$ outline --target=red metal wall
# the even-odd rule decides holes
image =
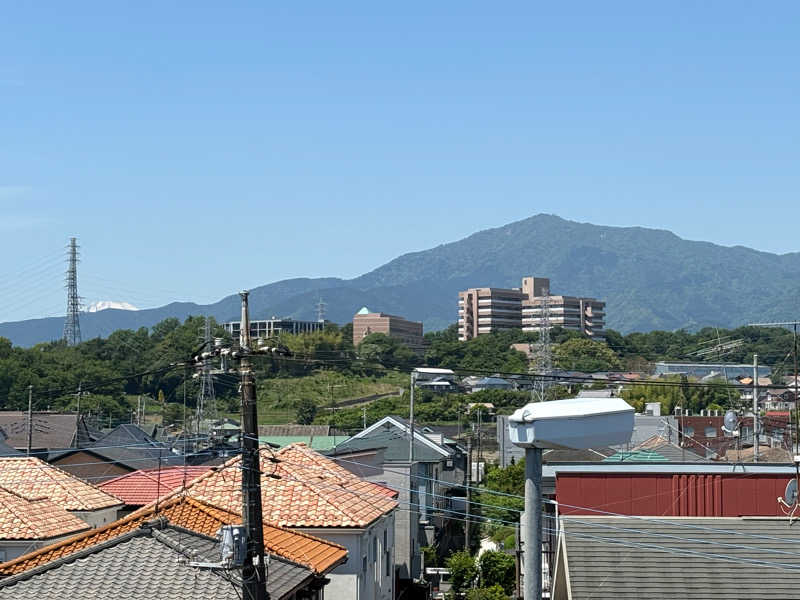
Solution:
[[[736,473],[675,475],[671,474],[610,474],[558,473],[556,481],[556,496],[561,514],[600,515],[593,509],[629,515],[652,516],[783,516],[776,497],[783,495],[789,475]]]

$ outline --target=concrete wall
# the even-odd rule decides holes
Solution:
[[[123,505],[121,504],[109,508],[91,511],[69,511],[73,514],[94,528],[96,528],[106,524],[117,520],[119,511]]]
[[[43,540],[12,540],[0,539],[0,562],[8,561],[38,549],[48,545],[53,544],[70,537],[75,533],[67,535]]]
[[[395,511],[374,522],[366,529],[324,528],[299,528],[299,530],[337,543],[348,549],[348,560],[328,575],[330,582],[324,589],[325,596],[333,600],[392,600],[394,596],[394,565],[396,552],[394,532],[395,528]]]

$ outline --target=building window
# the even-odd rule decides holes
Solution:
[[[366,573],[368,568],[368,558],[366,554],[362,556],[362,570],[365,574]]]
[[[684,430],[684,435],[687,437],[693,437],[694,435],[694,431],[693,427],[685,427]]]
[[[717,429],[714,427],[710,427],[710,426],[705,428],[705,437],[708,438],[716,438],[717,436]]]

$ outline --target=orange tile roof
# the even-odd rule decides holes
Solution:
[[[46,498],[63,509],[73,511],[91,511],[121,505],[121,500],[74,476],[35,457],[0,458],[0,486],[27,499]]]
[[[74,553],[137,529],[156,516],[155,503],[138,510],[124,518],[97,529],[93,529],[19,557],[0,565],[0,576],[11,576]],[[340,545],[302,533],[271,525],[264,524],[264,541],[267,552],[306,566],[319,574],[326,573],[346,560],[347,550]],[[221,525],[241,523],[241,516],[182,495],[177,495],[163,503],[159,503],[158,516],[164,517],[172,524],[206,535],[214,536]]]
[[[72,534],[90,528],[85,522],[44,498],[30,500],[10,491],[0,488],[0,539],[13,540],[45,540],[56,537]]]
[[[196,478],[208,472],[211,467],[205,466],[174,466],[160,469],[138,470],[104,482],[98,485],[99,488],[123,500],[126,505],[139,506],[144,506],[173,491],[180,489],[184,483],[188,484]]]
[[[273,454],[278,463],[271,462],[272,450],[265,447],[260,450],[260,467],[263,474],[261,485],[264,520],[288,527],[364,527],[396,508],[397,503],[392,497],[396,492],[385,487],[362,479],[301,442],[286,446]],[[228,510],[239,512],[241,504],[241,471],[238,467],[242,457],[235,457],[214,471],[197,479],[186,491],[187,495]],[[269,478],[270,474],[277,475],[279,479]]]

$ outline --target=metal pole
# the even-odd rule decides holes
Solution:
[[[248,298],[249,292],[243,290],[240,294],[242,302],[242,314],[240,330],[240,347],[241,357],[240,364],[242,407],[241,434],[242,458],[242,505],[243,522],[247,537],[247,550],[244,564],[242,568],[242,598],[248,600],[266,600],[268,596],[266,589],[266,576],[264,559],[263,522],[261,498],[261,476],[258,443],[257,410],[255,387],[249,359],[250,341]]]
[[[518,600],[522,598],[521,577],[521,542],[520,537],[521,531],[519,523],[515,525],[515,598]]]
[[[467,443],[467,466],[465,474],[466,485],[465,528],[465,535],[464,550],[469,552],[470,542],[470,525],[471,503],[471,482],[472,460],[472,443],[471,434],[468,434]]]
[[[417,372],[412,371],[410,381],[410,412],[409,417],[410,427],[409,450],[409,463],[413,463],[414,455],[413,447],[414,445],[414,395]]]
[[[542,562],[541,550],[542,546],[541,537],[542,507],[542,449],[535,448],[526,448],[525,483],[525,499],[526,535],[524,551],[523,599],[528,600],[541,600],[542,594],[541,568]]]
[[[800,454],[800,402],[798,402],[798,382],[797,378],[798,374],[798,348],[797,323],[795,322],[793,326],[794,335],[793,340],[794,375],[795,410],[795,433],[796,447],[795,454]]]
[[[754,353],[753,358],[753,423],[754,451],[753,458],[755,463],[758,463],[759,453],[759,446],[760,438],[759,434],[758,411],[758,355]]]
[[[27,425],[27,456],[31,456],[32,446],[32,432],[33,428],[32,419],[32,392],[33,386],[29,384],[28,389],[28,402]]]

